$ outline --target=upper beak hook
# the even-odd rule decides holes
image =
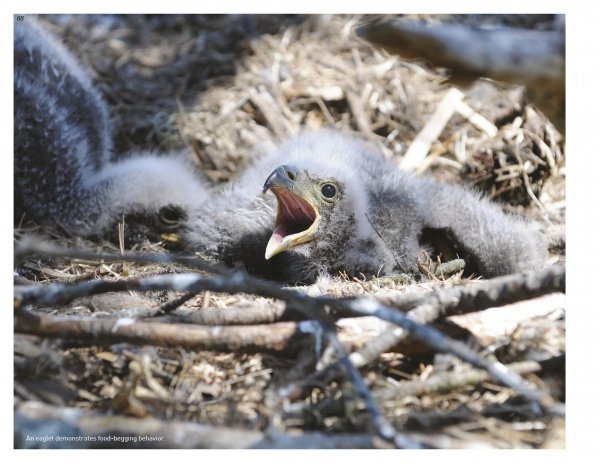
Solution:
[[[298,174],[297,169],[291,166],[283,165],[273,171],[267,178],[263,186],[263,194],[267,192],[270,188],[280,188],[290,190],[294,188],[296,178]]]

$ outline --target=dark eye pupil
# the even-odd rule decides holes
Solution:
[[[182,220],[183,220],[185,215],[183,211],[179,208],[174,206],[166,206],[161,208],[159,212],[159,217],[164,224],[170,225],[174,225],[178,224]]]
[[[326,198],[333,198],[336,193],[336,187],[330,184],[327,184],[323,186],[321,191],[323,196]]]

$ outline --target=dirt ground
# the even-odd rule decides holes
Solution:
[[[399,161],[440,104],[450,85],[444,81],[448,70],[390,55],[356,36],[356,28],[368,18],[353,16],[118,16],[42,16],[42,23],[63,39],[88,69],[109,103],[115,128],[116,157],[139,149],[184,150],[214,184],[230,181],[264,150],[305,129],[331,128],[354,132],[378,145],[387,157]],[[65,433],[64,428],[51,428],[65,410],[138,419],[119,428],[124,436],[151,425],[154,418],[168,423],[198,423],[221,431],[222,440],[178,442],[170,446],[233,447],[267,436],[313,436],[308,442],[299,438],[290,446],[384,447],[389,444],[370,438],[370,419],[363,402],[340,375],[326,382],[303,384],[328,355],[319,351],[310,336],[282,349],[254,348],[206,350],[125,343],[99,343],[15,334],[15,410],[25,413],[15,424],[16,446],[52,446],[46,443],[24,441],[27,434]],[[464,89],[466,104],[500,130],[492,137],[458,114],[453,115],[417,170],[443,181],[468,183],[498,201],[505,209],[529,216],[544,225],[553,246],[548,264],[564,264],[565,182],[564,134],[559,133],[545,115],[528,103],[524,88],[483,79]],[[405,394],[393,392],[408,382],[423,381],[442,373],[467,374],[473,368],[449,356],[403,342],[360,370],[387,419],[396,427],[429,446],[444,448],[564,448],[564,418],[538,414],[515,392],[488,379],[439,391]],[[475,349],[506,364],[533,361],[540,367],[523,375],[558,401],[564,403],[565,297],[559,293],[504,307],[451,318],[445,329]],[[27,260],[17,268],[16,285],[38,282],[77,282],[100,278],[111,280],[187,271],[184,265],[108,263],[82,259],[47,258]],[[179,294],[166,292],[111,294],[80,299],[66,306],[33,307],[35,313],[103,319],[135,315],[173,299]],[[312,295],[353,296],[367,294],[422,292],[459,285],[466,274],[408,284],[393,280],[366,281],[337,274],[301,289]],[[152,318],[158,322],[193,322],[194,312],[282,305],[278,302],[256,296],[202,292],[166,316]],[[119,247],[110,243],[93,243],[25,222],[14,230],[17,241],[30,232],[41,233],[57,244],[116,253]],[[341,340],[353,350],[380,333],[378,326],[359,326],[348,320],[338,323]],[[91,446],[146,447],[145,443],[120,440]],[[160,243],[145,243],[132,250],[165,253]],[[98,433],[102,426],[89,421],[78,428]],[[290,385],[302,385],[301,393],[287,394]],[[43,425],[28,419],[46,417]]]

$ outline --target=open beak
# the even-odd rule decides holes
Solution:
[[[269,190],[275,194],[278,204],[277,215],[272,235],[267,245],[265,253],[265,259],[269,259],[275,255],[298,245],[312,240],[312,236],[317,227],[320,220],[320,215],[316,207],[303,195],[299,192],[295,181],[298,174],[294,168],[289,166],[279,166],[267,179],[263,188],[263,193]]]

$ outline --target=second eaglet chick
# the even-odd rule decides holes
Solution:
[[[162,156],[142,151],[114,161],[112,150],[111,125],[107,105],[83,68],[61,42],[47,31],[33,18],[28,16],[22,21],[15,22],[14,52],[15,138],[14,165],[15,223],[20,223],[23,218],[42,224],[58,224],[75,236],[117,239],[117,223],[124,220],[126,242],[133,243],[148,239],[152,241],[173,239],[186,228],[190,211],[209,197],[205,183],[181,154]]]
[[[188,236],[200,252],[234,266],[244,266],[250,273],[290,283],[310,283],[320,274],[343,272],[352,275],[381,276],[399,272],[416,272],[418,255],[425,245],[424,240],[434,232],[445,236],[454,246],[458,256],[470,258],[478,272],[485,276],[495,276],[538,267],[544,263],[548,251],[537,225],[517,216],[506,214],[496,205],[469,190],[456,186],[440,184],[426,177],[413,175],[400,171],[374,148],[355,138],[335,132],[326,131],[304,134],[283,144],[278,151],[261,159],[231,184],[222,187],[200,211]]]

